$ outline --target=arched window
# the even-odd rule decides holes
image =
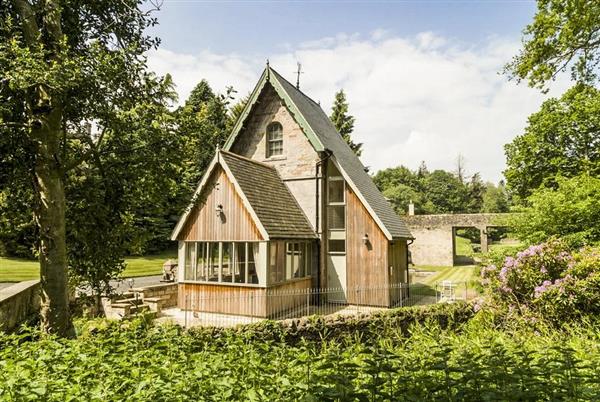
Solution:
[[[267,157],[277,156],[283,154],[283,132],[282,125],[278,122],[271,122],[267,127]]]

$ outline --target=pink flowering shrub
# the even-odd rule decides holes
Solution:
[[[559,240],[551,240],[545,243],[534,245],[512,256],[505,257],[501,264],[492,264],[481,269],[482,283],[493,303],[502,308],[506,309],[508,313],[524,315],[532,319],[542,318],[549,321],[559,322],[587,315],[600,313],[600,249],[587,247],[576,252],[570,252],[566,244]]]

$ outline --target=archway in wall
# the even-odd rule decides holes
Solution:
[[[453,254],[453,265],[457,266],[462,265],[474,265],[477,259],[477,256],[481,254],[482,250],[487,245],[482,245],[482,236],[481,229],[474,227],[465,226],[463,227],[453,227],[452,230]]]

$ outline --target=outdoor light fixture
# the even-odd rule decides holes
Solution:
[[[217,205],[216,209],[216,213],[217,217],[220,217],[223,213],[223,207],[220,203],[219,205]]]
[[[369,243],[369,238],[368,234],[365,234],[362,239],[364,245],[368,245]]]

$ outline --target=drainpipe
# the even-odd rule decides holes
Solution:
[[[315,198],[316,202],[315,217],[315,229],[318,235],[320,231],[322,235],[324,232],[323,228],[320,228],[320,199],[319,195],[321,192],[319,188],[320,184],[319,180],[322,176],[324,169],[322,168],[324,163],[331,157],[332,153],[330,150],[326,149],[324,151],[325,156],[318,160],[315,165]],[[317,242],[317,276],[316,280],[317,282],[317,286],[320,287],[320,283],[321,263],[321,242]],[[321,241],[323,240],[321,237]]]
[[[410,296],[410,291],[409,272],[409,246],[414,243],[414,237],[413,239],[409,239],[407,242],[406,259],[406,270],[407,288],[407,298],[411,297]]]

